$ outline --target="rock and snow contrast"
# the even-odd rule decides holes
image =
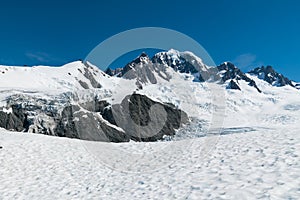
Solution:
[[[26,67],[0,66],[0,137],[0,181],[0,199],[118,199],[122,198],[129,199],[300,199],[300,166],[299,162],[300,126],[300,96],[299,85],[277,72],[270,66],[257,68],[246,74],[229,61],[217,66],[208,66],[192,52],[169,51],[157,53],[151,58],[144,53],[122,68],[108,69],[104,72],[89,62],[78,61],[59,67],[48,67],[44,66]]]

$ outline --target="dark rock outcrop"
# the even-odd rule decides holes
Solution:
[[[118,68],[114,69],[108,68],[105,70],[105,73],[111,76],[120,76],[118,77],[122,76],[122,72],[123,68]]]
[[[89,89],[89,87],[87,83],[81,80],[78,81],[81,86],[85,89]]]
[[[245,81],[249,82],[252,80],[246,76],[242,71],[233,64],[229,62],[225,62],[218,66],[217,67],[220,73],[221,71],[222,75],[222,81],[225,82],[228,80],[233,79],[241,80],[245,80]]]
[[[162,52],[158,53],[151,59],[153,63],[154,63],[170,67],[177,71],[181,73],[188,73],[193,74],[195,78],[194,81],[204,82],[205,81],[217,81],[219,77],[217,75],[217,70],[213,68],[209,68],[193,54],[190,52],[179,52],[175,50],[171,50],[167,52]]]
[[[232,80],[231,80],[228,85],[227,88],[228,89],[241,90],[236,81]]]
[[[58,126],[55,130],[56,135],[74,138],[78,138],[87,140],[113,142],[128,142],[129,140],[140,141],[156,141],[162,139],[164,135],[174,135],[176,130],[183,124],[188,123],[188,118],[187,114],[171,105],[153,101],[144,95],[134,94],[126,96],[121,104],[111,105],[104,101],[97,101],[88,103],[84,105],[90,111],[80,111],[80,107],[76,106],[69,106],[64,109],[58,122]]]
[[[102,87],[100,83],[96,81],[91,71],[89,71],[94,69],[86,62],[84,63],[85,67],[84,70],[85,70],[83,75],[89,80],[90,80],[90,82],[93,88],[100,88]]]
[[[168,52],[162,52],[157,54],[152,58],[152,62],[155,63],[161,64],[165,64],[168,66],[172,67],[175,71],[179,71],[181,73],[191,73],[193,74],[199,72],[199,66],[197,70],[197,66],[193,65],[189,60],[181,56],[177,56],[179,57],[175,59],[168,55]]]
[[[55,134],[59,136],[67,137],[72,138],[77,138],[87,140],[109,142],[128,142],[130,138],[122,131],[109,125],[109,123],[105,122],[98,113],[92,112],[88,112],[80,111],[80,107],[72,105],[65,108],[62,113],[61,118],[58,120],[58,124],[55,130]]]
[[[249,73],[257,76],[258,78],[263,80],[274,86],[280,87],[288,85],[295,87],[295,86],[291,80],[279,73],[274,70],[272,66],[268,66],[266,67],[262,66],[262,67],[255,68],[255,69],[250,71]]]
[[[147,83],[156,84],[157,82],[156,75],[157,75],[161,78],[166,80],[170,80],[170,75],[166,72],[166,68],[165,66],[158,63],[154,63],[148,56],[147,54],[143,53],[131,62],[125,65],[125,67],[113,70],[109,68],[106,71],[107,74],[111,76],[116,76],[131,80],[136,79],[137,80],[136,85],[140,88],[142,88],[142,85]]]
[[[131,140],[140,141],[156,141],[162,139],[164,135],[174,135],[176,130],[183,124],[188,122],[188,118],[185,113],[170,104],[166,104],[154,101],[144,95],[135,94],[129,95],[119,104],[112,105],[104,100],[100,100],[96,97],[86,102],[82,102],[76,105],[72,105],[69,99],[70,95],[60,97],[63,99],[50,100],[35,98],[24,95],[18,95],[8,98],[7,103],[12,109],[10,110],[0,111],[0,126],[8,130],[29,132],[63,137],[76,138],[87,140],[109,142],[127,142]]]
[[[166,72],[166,68],[169,67],[181,73],[188,73],[193,74],[195,78],[194,81],[198,81],[202,82],[207,81],[216,81],[220,78],[217,74],[218,71],[214,68],[209,68],[196,57],[196,56],[189,52],[180,52],[173,50],[166,52],[161,52],[156,54],[150,59],[147,54],[143,53],[138,57],[134,60],[122,68],[118,68],[114,70],[109,68],[105,71],[108,75],[122,77],[128,79],[137,79],[137,85],[139,86],[145,83],[150,83],[154,84],[158,82],[157,81],[155,75],[156,74],[161,78],[166,80],[170,80],[171,76]]]
[[[83,71],[80,69],[78,69],[79,72],[83,74],[83,75],[90,83],[93,88],[102,88],[101,84],[98,82],[96,80],[93,74],[94,73],[95,75],[97,71],[91,66],[90,65],[88,62],[84,62],[84,71]],[[79,81],[77,77],[76,78],[76,79],[79,83],[84,89],[89,89],[89,88],[88,84],[84,81],[80,80]]]
[[[128,96],[123,100],[121,104],[113,105],[111,108],[113,117],[104,115],[104,118],[106,118],[112,123],[120,127],[129,135],[130,135],[130,139],[137,141],[156,141],[162,139],[164,135],[174,135],[176,130],[183,124],[188,123],[188,117],[186,113],[176,108],[170,104],[165,104],[151,100],[145,95],[135,94]]]
[[[171,50],[167,52],[161,52],[154,55],[151,59],[143,52],[138,58],[127,64],[124,68],[119,68],[115,70],[108,68],[106,71],[106,73],[112,76],[116,76],[121,77],[128,79],[137,79],[137,84],[141,89],[143,84],[148,83],[156,84],[157,82],[155,74],[166,80],[170,80],[171,76],[166,73],[166,68],[169,67],[178,72],[183,73],[193,74],[194,78],[194,81],[203,82],[205,81],[210,82],[217,82],[221,84],[225,83],[229,80],[237,80],[235,81],[243,80],[247,82],[251,86],[257,89],[258,92],[262,92],[261,91],[256,84],[255,81],[250,78],[244,73],[230,62],[226,62],[216,67],[209,67],[204,64],[201,59],[200,59],[191,52],[179,52],[175,50]]]
[[[13,105],[12,107],[12,111],[11,113],[7,113],[2,111],[0,111],[0,127],[4,128],[8,130],[17,131],[28,131],[28,130],[30,123],[27,118],[27,116],[24,112],[20,105]]]
[[[253,79],[250,78],[238,68],[233,64],[229,62],[225,62],[218,66],[217,67],[223,83],[224,83],[229,80],[231,80],[229,83],[228,88],[231,89],[236,89],[241,90],[241,89],[238,84],[238,81],[241,80],[248,82],[249,86],[251,86],[257,89],[258,92],[262,92],[258,87]],[[234,80],[236,81],[233,81]]]

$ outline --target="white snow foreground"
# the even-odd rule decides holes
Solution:
[[[205,137],[194,139],[192,144],[175,157],[165,157],[161,160],[154,160],[152,164],[159,164],[164,161],[167,165],[151,171],[143,171],[143,166],[138,162],[122,172],[106,164],[95,154],[91,153],[86,147],[92,144],[97,144],[99,149],[107,144],[40,135],[21,133],[10,133],[4,130],[0,130],[0,145],[4,148],[0,149],[0,192],[0,199],[299,199],[300,178],[299,149],[300,140],[299,129],[268,129],[247,133],[230,134],[210,137],[218,143],[206,155],[201,155],[201,150],[207,141]],[[109,144],[132,154],[132,160],[136,153],[149,153],[149,149],[154,150],[168,144],[168,142],[160,142],[156,143],[135,143]],[[121,162],[130,162],[128,159]],[[140,168],[140,172],[135,171]]]

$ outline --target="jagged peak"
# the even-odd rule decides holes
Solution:
[[[231,66],[237,68],[231,61],[230,61],[226,61],[220,64],[221,65]]]
[[[137,57],[150,57],[144,52],[143,52]]]
[[[255,75],[260,79],[265,81],[274,86],[278,86],[279,87],[289,85],[293,87],[295,87],[295,86],[292,81],[288,79],[288,78],[274,70],[275,69],[271,66],[269,65],[265,67],[265,66],[258,67],[253,70],[250,71],[249,74]]]
[[[253,73],[257,72],[257,73],[261,72],[268,73],[266,74],[271,73],[277,73],[272,66],[268,65],[265,67],[266,66],[257,67],[249,72],[249,73]]]
[[[152,58],[152,62],[157,63],[165,64],[170,65],[170,64],[174,65],[179,62],[180,62],[180,52],[176,50],[172,49],[169,49],[171,50],[159,52],[155,54]]]
[[[241,70],[236,66],[232,63],[228,61],[222,63],[218,66],[217,67],[219,71],[224,70],[229,71],[227,70],[232,70],[241,72]]]
[[[226,88],[229,89],[237,90],[241,90],[241,89],[237,81],[238,80],[232,79],[231,79],[228,84]]]
[[[219,72],[218,74],[221,76],[223,82],[228,82],[226,81],[230,80],[229,85],[226,87],[229,89],[234,89],[241,90],[238,83],[239,80],[242,80],[247,82],[249,86],[256,88],[259,93],[263,92],[258,88],[258,87],[253,79],[249,78],[248,76],[232,63],[228,61],[226,62],[224,62],[218,66],[217,67],[217,68]]]
[[[133,62],[130,63],[137,63],[135,64],[142,63],[149,63],[150,61],[150,59],[148,55],[144,52],[142,52],[136,59],[135,58]]]
[[[169,49],[171,50],[159,52],[154,55],[154,58],[159,58],[164,59],[162,58],[169,59],[175,62],[175,61],[179,61],[183,59],[186,59],[191,58],[201,64],[204,64],[201,58],[197,56],[192,52],[188,51],[181,51],[183,52],[173,49]]]

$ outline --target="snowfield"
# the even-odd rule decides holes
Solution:
[[[109,144],[115,148],[132,154],[132,160],[136,154],[140,154],[136,150],[143,151],[151,149],[162,148],[162,144],[168,146],[170,142],[147,143],[136,143],[108,144],[48,136],[22,133],[13,133],[1,130],[0,138],[2,149],[0,149],[0,192],[0,199],[299,199],[300,195],[300,144],[299,129],[269,129],[240,133],[235,133],[210,137],[213,142],[209,141],[205,137],[194,139],[190,141],[183,141],[190,146],[177,142],[171,142],[175,146],[183,146],[176,156],[153,160],[153,164],[159,166],[151,171],[143,170],[143,165],[138,161],[125,171],[120,171],[118,167],[114,168],[113,165],[119,163],[107,162],[101,159],[102,155],[90,151],[88,147],[95,143],[99,151]],[[210,152],[203,153],[200,148],[208,144],[212,144]],[[131,160],[122,160],[125,164],[131,162]],[[109,158],[112,154],[103,153]]]
[[[300,91],[291,86],[275,87],[266,82],[248,74],[262,91],[261,94],[245,80],[239,80],[240,91],[227,89],[228,83],[220,84],[213,82],[193,82],[193,75],[176,72],[170,68],[165,68],[172,79],[166,80],[155,72],[156,84],[145,83],[142,90],[137,90],[136,80],[129,80],[107,75],[91,64],[77,61],[57,68],[45,67],[14,67],[0,66],[0,111],[8,115],[13,109],[7,105],[7,99],[13,96],[22,103],[23,98],[30,103],[45,106],[45,102],[56,100],[51,108],[60,112],[68,102],[72,92],[76,92],[77,101],[71,102],[78,105],[96,97],[114,104],[120,103],[127,95],[134,92],[145,95],[156,101],[170,103],[186,112],[192,122],[183,126],[174,137],[165,137],[162,141],[154,142],[104,143],[27,133],[10,132],[0,128],[0,199],[113,199],[240,199],[300,199]],[[52,126],[45,116],[37,114],[38,118]],[[193,61],[202,66],[201,59]]]

